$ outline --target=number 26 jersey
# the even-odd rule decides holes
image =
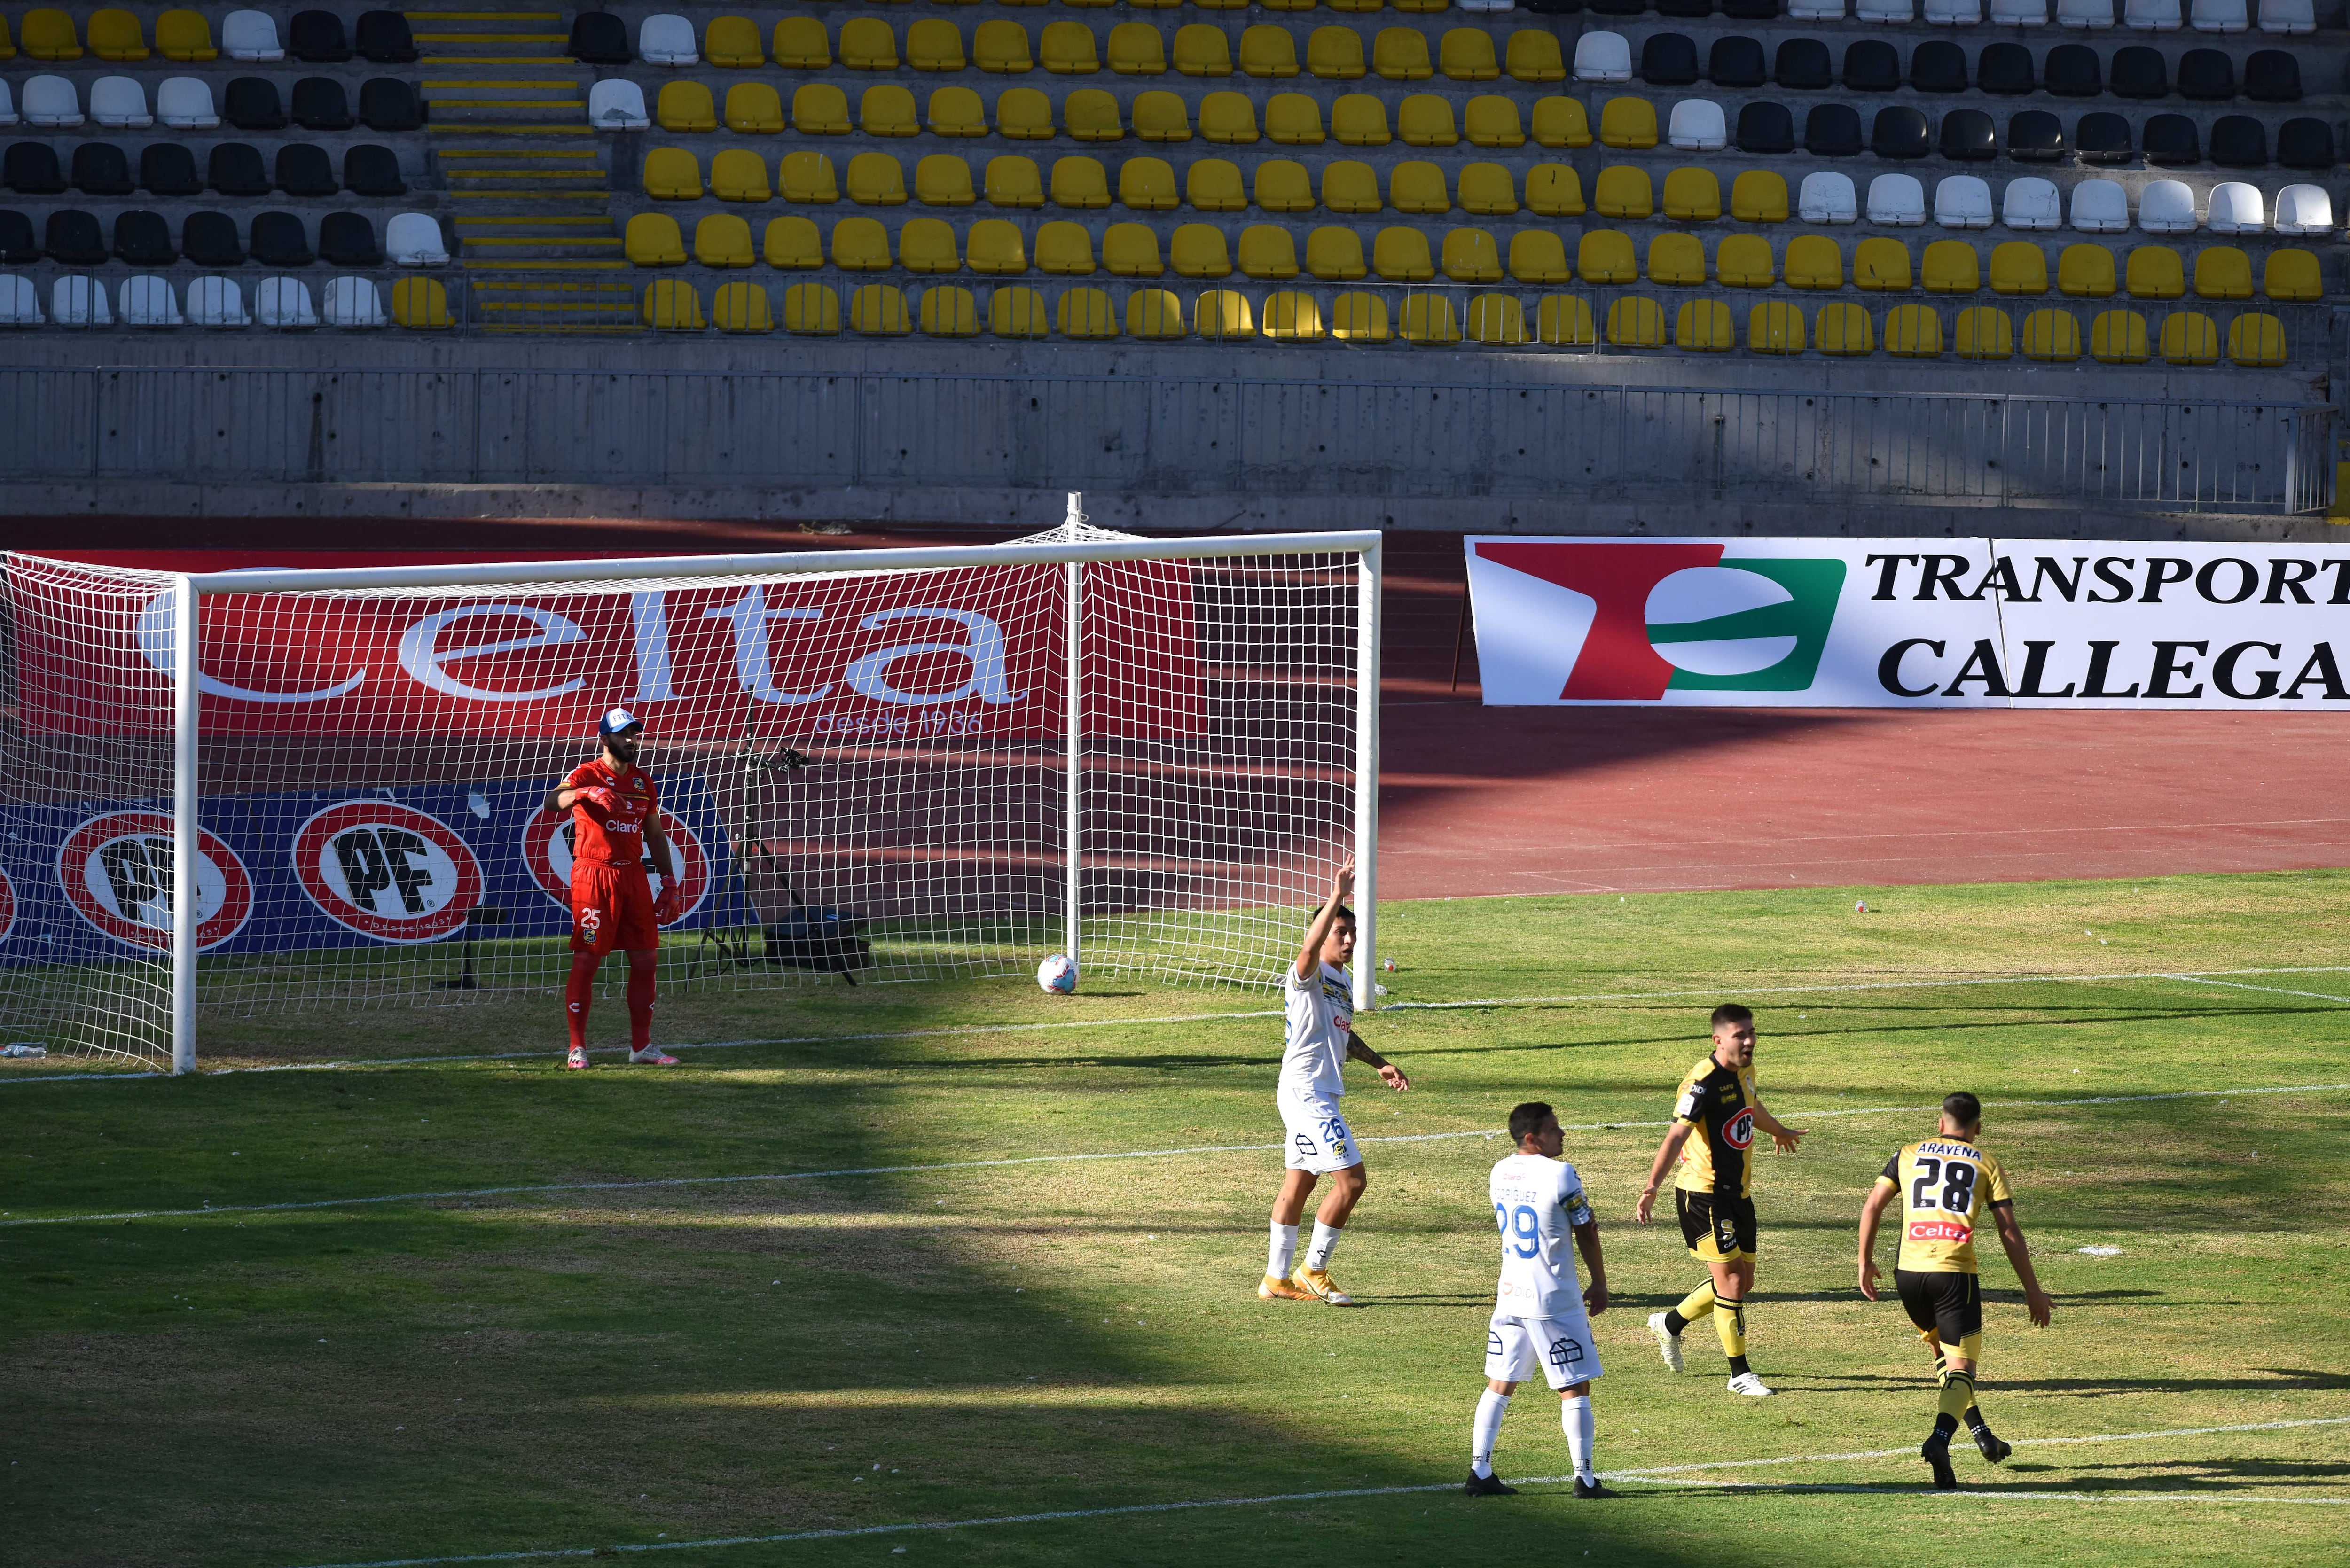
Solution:
[[[2013,1201],[2002,1170],[1994,1158],[1967,1140],[1938,1137],[1904,1147],[1889,1159],[1879,1178],[1897,1186],[1903,1207],[1903,1229],[1896,1268],[1909,1272],[1977,1273],[1979,1267],[1974,1243],[1975,1231],[1991,1208]]]
[[[1572,1228],[1595,1222],[1574,1166],[1541,1156],[1521,1153],[1503,1158],[1492,1168],[1488,1189],[1502,1241],[1502,1266],[1495,1313],[1528,1318],[1568,1318],[1585,1310],[1572,1238]]]

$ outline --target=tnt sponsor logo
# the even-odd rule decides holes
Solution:
[[[390,943],[437,941],[460,929],[483,898],[484,873],[472,849],[450,826],[429,814],[390,801],[361,798],[341,801],[314,815],[296,830],[291,851],[292,868],[306,895],[329,919],[361,935]]]
[[[1724,1130],[1724,1139],[1732,1147],[1742,1150],[1748,1148],[1752,1141],[1754,1118],[1752,1110],[1749,1108],[1741,1111],[1731,1119]]]
[[[1946,1219],[1912,1220],[1908,1227],[1908,1240],[1923,1242],[1947,1241],[1951,1242],[1964,1242],[1970,1239],[1970,1228],[1965,1224]]]
[[[570,815],[550,815],[541,812],[525,827],[521,850],[533,880],[548,898],[567,909],[570,905],[575,847],[573,819]],[[679,913],[672,925],[688,919],[708,897],[713,883],[710,856],[699,837],[668,810],[657,808],[679,873]],[[655,897],[660,893],[664,880],[648,858],[643,862]]]
[[[58,851],[57,871],[60,887],[76,912],[96,929],[120,943],[153,950],[168,950],[172,942],[175,879],[172,818],[156,812],[113,811],[88,818],[67,835]],[[249,869],[223,839],[207,831],[199,830],[195,858],[198,948],[205,950],[229,940],[244,925],[255,907],[255,884]]]

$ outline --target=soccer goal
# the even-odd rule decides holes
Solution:
[[[189,1070],[211,1020],[309,1009],[430,1005],[561,987],[568,956],[569,823],[541,809],[548,788],[595,753],[596,717],[616,704],[641,716],[684,911],[663,932],[664,987],[834,985],[1018,974],[1062,950],[1088,976],[1126,972],[1180,984],[1272,985],[1342,858],[1358,860],[1357,1006],[1374,1000],[1379,536],[1374,533],[1148,540],[1087,525],[1075,495],[1061,528],[1009,545],[669,558],[177,575],[9,555],[0,636],[12,723],[0,745],[0,1033],[57,1050]]]

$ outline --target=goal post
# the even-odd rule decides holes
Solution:
[[[594,753],[595,717],[616,705],[642,716],[685,911],[663,934],[663,986],[744,989],[1018,974],[1065,950],[1092,977],[1120,972],[1208,985],[1273,985],[1340,859],[1357,860],[1357,1007],[1374,1007],[1379,537],[1375,532],[1148,539],[1088,526],[1074,493],[1062,527],[1010,544],[628,559],[169,573],[8,555],[0,633],[15,724],[0,734],[0,1014],[11,1037],[185,1073],[218,1019],[307,1009],[404,1006],[558,991],[568,961],[568,824],[540,808],[546,789]]]

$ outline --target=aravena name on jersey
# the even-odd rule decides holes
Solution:
[[[1515,1153],[1492,1167],[1488,1188],[1502,1241],[1502,1268],[1495,1312],[1530,1318],[1568,1318],[1585,1310],[1572,1238],[1573,1228],[1596,1222],[1574,1166],[1534,1154]]]

